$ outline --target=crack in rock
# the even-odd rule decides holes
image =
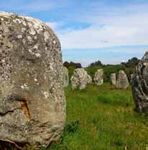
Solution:
[[[4,116],[8,114],[8,113],[12,113],[16,110],[17,110],[22,108],[14,108],[16,109],[9,110],[5,112],[0,112],[0,116]]]

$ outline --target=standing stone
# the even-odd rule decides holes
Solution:
[[[0,140],[5,141],[11,141],[17,143],[24,143],[32,145],[32,144],[38,147],[43,146],[47,147],[51,142],[58,140],[63,130],[65,121],[65,101],[63,85],[63,67],[62,63],[60,43],[58,39],[51,29],[45,24],[38,20],[28,17],[19,16],[12,14],[1,12],[0,15]]]
[[[132,91],[135,104],[136,108],[137,111],[140,112],[148,113],[148,52],[146,52],[144,56],[137,66],[136,69],[135,73],[133,74],[132,81]]]
[[[130,79],[131,81],[134,75],[133,73],[131,74],[130,75]]]
[[[92,83],[92,78],[88,73],[87,75],[87,83],[90,84]]]
[[[129,75],[131,76],[128,78],[130,78],[129,81],[130,79],[130,84],[132,84],[132,80],[134,75],[133,73]]]
[[[120,70],[117,77],[116,87],[120,89],[124,89],[128,88],[129,84],[129,83],[126,73],[122,70]]]
[[[102,85],[103,83],[103,69],[98,69],[95,74],[94,79],[95,84],[98,85]]]
[[[111,83],[112,85],[116,86],[116,73],[111,73],[110,78]]]
[[[67,87],[69,84],[69,74],[68,70],[64,65],[63,69],[63,73],[64,77],[63,81],[64,83],[64,87]]]
[[[84,89],[85,89],[87,85],[87,84],[91,82],[91,78],[90,77],[87,73],[83,68],[78,68],[74,70],[74,74],[72,75],[71,80],[72,89],[81,89],[79,90]]]

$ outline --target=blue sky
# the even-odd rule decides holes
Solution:
[[[83,65],[87,65],[91,62],[99,59],[104,63],[111,63],[116,64],[135,56],[140,58],[148,48],[148,0],[0,0],[0,10],[3,11],[14,12],[21,15],[28,15],[39,19],[45,22],[51,26],[57,34],[60,39],[62,47],[63,57],[64,60],[81,62]]]

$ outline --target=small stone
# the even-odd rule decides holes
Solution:
[[[81,89],[79,90],[84,89],[85,89],[87,85],[87,84],[91,82],[90,80],[91,80],[87,73],[84,69],[85,68],[78,68],[76,69],[75,69],[73,74],[71,78],[72,89]]]
[[[87,83],[90,84],[92,83],[92,78],[88,73],[87,75]]]
[[[134,73],[130,74],[130,83],[132,83],[132,81],[134,74],[132,74]]]
[[[111,73],[110,78],[111,83],[112,85],[116,86],[116,73]]]
[[[103,78],[103,73],[104,75],[103,70],[104,69],[98,69],[95,74],[94,79],[95,84],[98,85],[102,85],[104,81]]]
[[[129,83],[126,73],[122,70],[120,70],[117,77],[116,87],[120,89],[127,89],[129,85]]]

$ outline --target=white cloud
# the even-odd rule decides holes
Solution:
[[[83,16],[84,22],[86,21],[91,24],[91,26],[87,28],[79,30],[71,29],[64,32],[58,31],[59,33],[63,49],[64,48],[92,48],[107,47],[125,45],[148,45],[148,9],[148,5],[132,5],[134,6],[129,6],[121,9],[118,8],[114,10],[114,9],[110,10],[113,12],[110,14],[104,15],[100,15],[95,11],[90,13],[92,14],[88,16]],[[82,20],[82,16],[78,19]]]
[[[116,46],[125,45],[148,45],[148,3],[142,4],[132,4],[127,2],[125,6],[110,6],[107,4],[103,4],[103,0],[101,1],[94,1],[87,3],[88,1],[85,4],[82,0],[81,2],[75,1],[61,0],[57,1],[49,0],[30,0],[29,2],[24,0],[10,0],[7,4],[5,0],[2,0],[0,7],[1,10],[7,10],[19,12],[26,14],[37,13],[45,11],[48,11],[50,17],[50,9],[55,11],[62,8],[61,14],[57,14],[56,19],[57,21],[59,16],[59,21],[55,22],[55,21],[52,22],[50,21],[46,23],[57,33],[61,40],[62,48],[68,49],[71,48],[95,48]],[[77,29],[67,27],[73,23],[75,24],[83,23],[87,23],[91,25],[86,28]],[[53,13],[52,16],[52,21],[54,17],[55,17]],[[45,18],[48,16],[45,12]],[[74,9],[75,6],[79,7]]]

